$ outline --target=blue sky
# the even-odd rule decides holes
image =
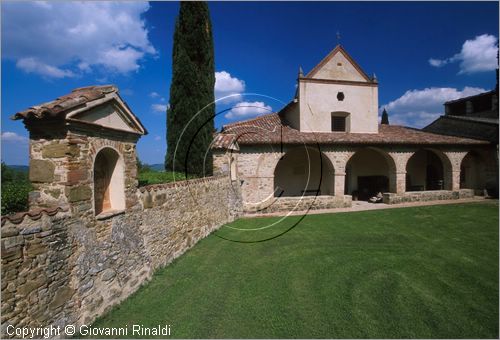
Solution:
[[[217,104],[218,110],[234,107],[231,111],[217,117],[215,126],[280,109],[294,95],[298,66],[308,73],[337,43],[336,32],[340,32],[342,45],[368,74],[376,73],[379,81],[379,105],[387,107],[391,123],[423,127],[442,113],[442,102],[492,89],[495,84],[496,50],[498,42],[498,2],[210,2],[215,49],[216,73],[216,96],[235,95]],[[11,115],[30,106],[53,100],[77,87],[111,83],[118,86],[122,96],[150,132],[138,144],[139,157],[147,163],[162,163],[166,149],[165,136],[165,110],[168,100],[171,72],[172,37],[179,4],[175,2],[30,2],[16,3],[2,2],[2,159],[8,164],[28,164],[27,132],[21,122],[8,119]],[[237,108],[250,102],[254,108]]]

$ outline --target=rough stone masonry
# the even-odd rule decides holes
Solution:
[[[30,164],[29,177],[35,189],[30,195],[30,211],[1,218],[1,248],[2,336],[8,338],[7,327],[44,327],[88,324],[134,292],[149,279],[157,268],[164,266],[182,254],[199,240],[226,223],[233,221],[242,211],[239,186],[226,175],[138,188],[136,142],[147,131],[122,100],[114,86],[93,86],[76,90],[51,102],[32,107],[15,115],[13,119],[22,119],[30,134]]]
[[[34,210],[2,220],[2,281],[2,336],[6,337],[6,326],[22,327],[59,326],[88,324],[134,292],[151,277],[154,271],[181,255],[198,241],[225,223],[233,221],[241,213],[241,199],[237,188],[226,175],[217,177],[144,187],[133,194],[139,203],[137,209],[127,211],[102,220],[83,218],[67,209],[59,208]]]

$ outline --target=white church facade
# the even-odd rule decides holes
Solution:
[[[245,211],[261,212],[295,209],[326,208],[351,206],[352,200],[365,200],[381,191],[384,203],[394,203],[418,200],[452,199],[482,194],[488,182],[494,181],[498,184],[496,148],[486,141],[432,133],[412,128],[378,123],[378,82],[376,78],[368,76],[340,44],[308,73],[299,72],[295,98],[279,112],[260,116],[256,118],[226,125],[216,137],[213,145],[215,173],[230,173],[242,194]]]

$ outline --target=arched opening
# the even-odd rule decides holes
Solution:
[[[350,158],[346,165],[345,193],[353,196],[353,199],[363,200],[367,200],[371,197],[375,196],[379,193],[389,192],[389,182],[390,172],[394,165],[390,160],[389,156],[378,150],[370,148],[366,148],[358,151]]]
[[[106,212],[125,210],[124,174],[124,168],[122,159],[118,153],[112,148],[105,148],[100,150],[96,156],[94,164],[94,200],[95,214],[98,215]]]
[[[317,149],[306,147],[298,147],[286,153],[278,162],[274,172],[274,195],[277,197],[303,196],[314,195],[334,195],[334,177],[333,179],[334,170],[332,165],[328,158]]]
[[[485,163],[482,157],[478,153],[471,151],[464,157],[461,163],[460,171],[460,188],[467,189],[473,189],[477,191],[477,194],[482,194],[482,192],[486,186],[486,178]]]
[[[407,162],[406,171],[406,191],[417,191],[440,190],[448,189],[449,183],[446,183],[446,173],[452,171],[448,168],[450,167],[449,162],[443,162],[444,155],[440,155],[434,151],[425,149],[423,149],[414,153]]]

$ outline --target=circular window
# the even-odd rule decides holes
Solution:
[[[345,97],[344,93],[342,92],[338,92],[337,97],[337,98],[339,101],[343,101]]]

